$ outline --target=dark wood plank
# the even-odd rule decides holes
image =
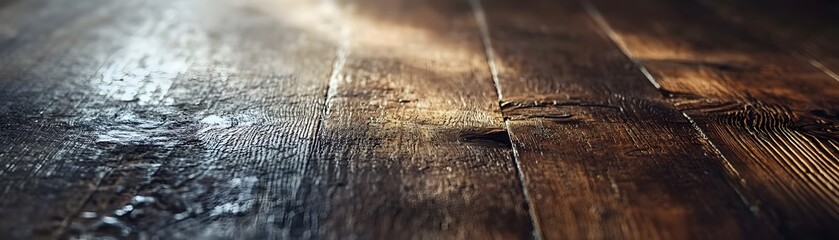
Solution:
[[[707,9],[690,2],[652,1],[642,5],[609,1],[595,1],[597,8],[613,31],[614,39],[635,59],[644,65],[661,89],[670,93],[670,100],[692,118],[732,165],[730,173],[735,178],[757,214],[770,220],[785,236],[793,238],[836,238],[839,234],[834,226],[839,218],[839,194],[836,190],[839,173],[839,139],[836,134],[838,118],[836,114],[839,103],[839,83],[819,69],[779,48],[766,39],[760,39],[733,26]]]
[[[839,31],[836,27],[839,23],[836,18],[839,13],[839,2],[826,0],[798,1],[797,2],[773,0],[765,1],[735,1],[701,0],[699,2],[716,11],[723,17],[755,35],[773,42],[785,50],[789,51],[827,73],[839,82],[839,46],[835,43],[839,41]]]
[[[664,98],[661,94],[599,28],[577,1],[525,1],[511,2],[490,0],[483,3],[499,86],[503,95],[501,106],[509,128],[537,223],[545,239],[726,239],[749,238],[771,239],[777,237],[765,222],[755,217],[738,194],[725,170],[726,162],[696,129],[694,124]]]
[[[345,21],[349,26],[347,56],[341,72],[331,82],[321,135],[307,182],[311,182],[301,203],[308,208],[303,213],[303,224],[311,227],[315,238],[406,239],[508,239],[531,238],[532,228],[504,126],[491,76],[488,71],[474,17],[467,1],[386,1],[361,0],[348,3],[356,9]]]
[[[283,222],[295,206],[291,200],[299,187],[321,114],[337,45],[327,29],[337,29],[337,16],[324,5],[304,5],[282,8],[290,12],[305,11],[308,17],[261,12],[264,4],[188,1],[79,1],[93,13],[51,2],[38,7],[42,17],[21,21],[18,31],[23,39],[5,49],[0,107],[3,126],[1,144],[3,198],[0,202],[0,233],[11,239],[73,237],[256,238],[280,236],[291,231],[291,224]],[[54,11],[79,16],[73,21],[41,21]]]
[[[0,201],[0,231],[5,238],[22,238],[36,236],[50,236],[60,231],[88,195],[90,187],[101,179],[97,175],[99,164],[89,162],[99,151],[90,143],[78,139],[84,137],[78,125],[64,117],[74,110],[75,104],[84,96],[76,91],[59,91],[54,94],[40,94],[51,89],[75,88],[92,74],[102,56],[101,52],[84,52],[94,47],[70,49],[75,43],[93,38],[88,30],[85,38],[68,33],[74,30],[87,29],[93,22],[113,20],[114,16],[93,15],[88,7],[102,11],[113,11],[119,7],[103,1],[80,3],[80,9],[58,1],[27,1],[5,6],[2,16],[10,16],[7,27],[9,33],[3,42],[2,57],[3,61],[1,87],[2,131],[0,131],[0,158],[3,164],[0,172],[3,197]],[[84,62],[66,61],[75,57],[88,60]],[[96,47],[112,48],[113,44]],[[59,32],[60,27],[67,30]]]
[[[2,78],[0,156],[4,197],[0,201],[0,233],[11,238],[93,237],[210,238],[307,238],[311,237],[406,238],[530,238],[532,228],[519,182],[471,9],[467,2],[434,1],[426,3],[361,1],[351,2],[248,1],[242,2],[180,0],[176,1],[89,1],[83,9],[70,8],[66,21],[47,16],[9,17],[11,26],[29,39],[10,38],[3,46]],[[61,4],[22,5],[23,1],[8,5],[9,10],[58,12]]]

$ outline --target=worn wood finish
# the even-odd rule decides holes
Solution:
[[[84,84],[97,68],[104,54],[115,48],[115,44],[73,48],[76,43],[96,38],[89,28],[93,22],[113,20],[114,16],[105,16],[86,10],[92,6],[100,6],[100,11],[113,11],[117,6],[92,1],[77,8],[68,3],[21,2],[4,7],[2,16],[13,16],[8,23],[17,24],[5,26],[9,37],[4,39],[2,77],[2,135],[2,186],[3,196],[0,209],[3,222],[0,228],[6,237],[20,237],[34,234],[49,236],[63,229],[70,215],[74,215],[91,191],[90,186],[98,182],[100,170],[110,167],[102,165],[115,159],[97,159],[99,151],[85,132],[93,132],[82,125],[82,121],[92,122],[92,117],[69,119],[64,117],[73,113],[79,101],[92,89],[78,86]],[[58,89],[69,89],[77,91],[57,91],[53,94],[41,94]],[[84,31],[84,34],[71,35],[67,31]],[[68,30],[59,32],[60,26],[65,26]],[[54,24],[59,26],[44,26]],[[87,52],[94,49],[99,51]]]
[[[484,60],[477,28],[468,2],[390,3],[380,6],[374,1],[312,3],[285,1],[212,2],[182,1],[86,1],[77,6],[59,1],[13,3],[5,8],[13,36],[4,39],[2,81],[2,188],[6,197],[0,199],[0,233],[9,238],[31,238],[117,236],[183,238],[281,238],[336,237],[387,238],[529,238],[532,229],[498,108],[494,88]],[[16,12],[42,11],[34,17]]]
[[[429,238],[492,239],[530,238],[532,230],[520,184],[517,178],[508,139],[498,107],[492,79],[487,69],[475,20],[466,1],[376,1],[360,0],[349,4],[355,16],[349,17],[345,59],[340,59],[327,96],[327,106],[310,172],[305,189],[303,220],[317,230],[313,236],[330,238],[393,239]]]
[[[521,2],[483,1],[501,91],[503,96],[501,108],[508,123],[536,219],[546,239],[624,238],[629,239],[698,239],[759,237],[763,239],[775,237],[773,230],[753,216],[725,175],[724,162],[688,119],[670,104],[594,23],[577,1],[527,1]]]
[[[839,139],[836,134],[838,119],[836,114],[839,103],[839,83],[817,68],[764,40],[732,27],[725,21],[702,7],[682,2],[654,1],[647,4],[625,4],[608,1],[596,1],[596,6],[613,31],[615,40],[634,58],[645,66],[661,89],[669,93],[672,102],[690,116],[721,152],[732,166],[730,173],[738,182],[755,213],[760,217],[770,219],[785,236],[792,237],[817,238],[835,238],[839,233],[833,226],[839,218],[839,195],[836,177],[839,172]]]
[[[11,238],[94,236],[108,235],[189,238],[196,237],[256,237],[287,233],[291,226],[282,222],[294,205],[289,196],[297,190],[312,143],[337,47],[330,36],[307,31],[312,25],[328,28],[335,23],[296,22],[257,12],[260,5],[243,4],[236,6],[220,1],[207,5],[198,1],[81,1],[79,9],[61,1],[51,1],[38,8],[54,11],[23,19],[13,28],[21,33],[11,39],[2,73],[3,161],[2,232]],[[31,3],[21,1],[4,10],[14,13]],[[316,16],[335,18],[330,12],[313,12]],[[65,15],[77,16],[75,20],[54,19]]]
[[[0,239],[130,238],[173,239],[307,239],[311,238],[410,239],[638,239],[837,238],[839,157],[839,85],[831,10],[812,9],[823,4],[800,5],[812,15],[778,11],[778,1],[756,8],[714,0],[685,1],[653,0],[642,4],[618,1],[384,0],[299,1],[295,0],[79,0],[0,0],[0,196]]]

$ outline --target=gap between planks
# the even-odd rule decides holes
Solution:
[[[582,0],[581,3],[587,14],[596,24],[601,32],[605,34],[635,66],[659,92],[664,93],[666,92],[651,73],[647,69],[642,62],[635,58],[621,38],[611,27],[607,21],[592,3],[586,0]],[[691,117],[682,110],[678,110],[698,133],[701,138],[709,144],[715,154],[723,160],[723,163],[730,176],[725,180],[733,189],[741,200],[749,209],[756,218],[761,218],[758,206],[754,204],[743,192],[741,188],[736,182],[745,185],[745,181],[727,158],[722,153],[716,145],[705,133]]]
[[[332,67],[329,77],[326,90],[323,95],[322,110],[318,120],[315,125],[312,134],[316,138],[310,142],[308,149],[307,157],[304,163],[305,164],[303,169],[308,169],[308,164],[314,157],[316,151],[315,151],[320,139],[318,136],[331,110],[329,102],[334,98],[333,94],[337,91],[336,89],[339,84],[340,78],[347,60],[350,54],[350,46],[351,30],[349,24],[346,22],[342,22],[339,27],[340,31],[336,55],[333,60]]]
[[[509,119],[504,118],[501,104],[503,100],[503,96],[501,87],[499,83],[498,72],[494,54],[489,33],[489,26],[486,20],[485,13],[481,4],[480,0],[468,0],[473,10],[476,22],[484,48],[486,62],[491,75],[498,98],[498,109],[504,123],[504,127],[510,141],[510,146],[512,150],[512,158],[516,167],[516,173],[521,185],[521,190],[525,198],[526,205],[533,229],[533,238],[539,240],[543,239],[543,234],[541,228],[541,224],[538,219],[533,199],[528,192],[527,182],[524,176],[521,163],[517,149],[512,140],[513,138],[509,125]]]

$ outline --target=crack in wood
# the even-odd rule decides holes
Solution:
[[[487,146],[491,146],[509,148],[513,147],[509,137],[509,134],[506,129],[473,129],[471,130],[467,130],[459,134],[459,141],[469,143],[477,144]]]

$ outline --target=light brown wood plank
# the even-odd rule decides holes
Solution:
[[[835,238],[839,233],[833,226],[839,218],[839,194],[837,187],[839,144],[836,133],[837,125],[836,108],[839,104],[839,83],[817,68],[777,47],[768,40],[759,38],[732,26],[713,12],[689,2],[653,1],[646,4],[633,4],[608,1],[594,1],[597,8],[613,31],[616,40],[634,58],[645,66],[661,89],[670,93],[670,101],[691,117],[731,164],[730,174],[737,179],[756,214],[771,221],[783,235],[794,238]]]
[[[545,239],[730,239],[754,237],[769,239],[777,237],[772,229],[752,214],[735,189],[725,170],[725,161],[701,135],[692,123],[661,94],[599,28],[577,1],[483,1],[498,80],[503,97],[501,106],[509,128],[537,223]]]
[[[347,34],[347,55],[339,74],[331,81],[327,109],[308,180],[306,195],[301,201],[308,209],[302,213],[303,224],[314,225],[312,236],[319,238],[404,239],[515,239],[532,237],[532,228],[504,126],[491,76],[488,70],[474,17],[467,1],[376,1],[360,0],[347,3],[354,10],[345,20],[350,30]]]

